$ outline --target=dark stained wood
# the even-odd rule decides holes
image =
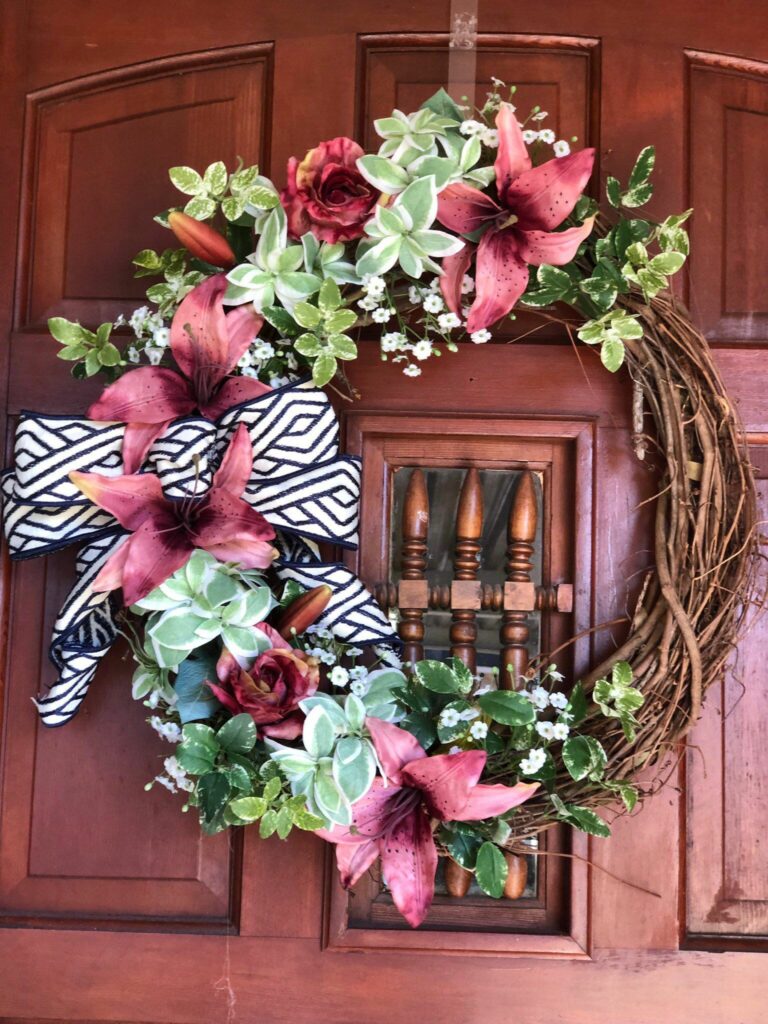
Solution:
[[[766,865],[764,791],[768,757],[762,733],[766,620],[756,623],[677,771],[669,754],[670,783],[635,816],[615,823],[611,841],[554,838],[538,864],[544,887],[534,902],[439,898],[426,931],[402,930],[392,907],[373,898],[365,921],[334,880],[330,848],[310,835],[267,841],[201,840],[167,794],[142,792],[165,752],[129,699],[129,669],[115,655],[99,676],[79,722],[54,734],[39,729],[29,698],[52,677],[43,652],[52,613],[71,580],[71,559],[3,566],[1,630],[7,654],[2,678],[0,1020],[213,1024],[257,1018],[265,1024],[404,1024],[427,1019],[449,1024],[567,1021],[571,1024],[763,1024],[765,960],[742,949],[765,948]],[[150,217],[175,196],[165,177],[166,165],[224,156],[259,160],[280,186],[287,158],[340,133],[372,143],[368,121],[396,105],[409,111],[447,77],[448,6],[441,0],[324,5],[247,0],[230,0],[225,17],[206,0],[189,0],[172,11],[152,0],[9,0],[0,7],[0,108],[3,112],[0,207],[4,246],[0,269],[0,432],[22,408],[82,413],[97,388],[72,381],[45,333],[44,318],[57,310],[90,324],[139,302],[128,262],[136,249],[165,241]],[[625,178],[640,147],[656,143],[658,172],[650,217],[695,206],[687,300],[718,346],[717,357],[757,449],[768,442],[764,206],[768,9],[752,0],[653,0],[637,5],[521,2],[480,10],[478,73],[520,83],[518,109],[541,101],[558,131],[597,146],[601,174]],[[648,562],[648,509],[639,505],[657,489],[652,470],[633,461],[628,382],[605,373],[591,350],[574,350],[563,331],[525,313],[503,335],[515,345],[470,346],[427,364],[419,381],[408,381],[367,342],[349,372],[363,399],[343,412],[349,447],[364,454],[363,552],[347,556],[371,585],[389,579],[391,477],[396,467],[468,465],[537,472],[543,484],[544,585],[573,584],[572,612],[558,594],[538,593],[544,650],[629,609]],[[589,634],[556,659],[570,679],[622,640],[621,627]],[[481,593],[481,606],[499,608],[501,594]]]
[[[507,545],[505,569],[507,579],[511,585],[530,589],[529,602],[534,596],[531,579],[532,559],[537,529],[537,499],[535,477],[527,469],[519,478],[510,509],[507,530]],[[502,644],[500,686],[506,689],[519,689],[528,667],[528,616],[526,611],[505,610],[500,633]],[[526,602],[522,607],[531,607]]]
[[[420,468],[412,470],[406,491],[402,521],[402,558],[401,573],[405,588],[399,593],[400,617],[398,632],[404,643],[403,656],[406,661],[415,662],[423,658],[424,625],[423,620],[424,597],[427,593],[427,586],[424,582],[427,564],[427,547],[429,523],[429,506],[424,474]],[[412,589],[415,598],[413,607],[409,607],[408,584],[418,580],[418,586]]]
[[[479,473],[476,467],[471,467],[466,473],[460,494],[456,520],[456,543],[454,555],[454,573],[455,581],[452,586],[451,601],[453,612],[450,630],[451,654],[461,660],[473,673],[476,669],[476,652],[477,628],[474,609],[480,609],[479,594],[475,600],[473,596],[479,588],[465,585],[476,581],[481,557],[481,539],[483,527],[483,492]]]

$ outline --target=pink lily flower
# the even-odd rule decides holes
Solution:
[[[263,324],[263,318],[256,314],[252,306],[240,306],[225,315],[222,299],[227,286],[226,275],[217,274],[200,283],[182,301],[172,321],[170,332],[170,348],[179,370],[157,367],[142,367],[128,372],[107,388],[87,412],[91,419],[128,423],[123,442],[123,460],[126,474],[138,471],[152,443],[174,419],[197,412],[213,421],[234,405],[270,391],[270,387],[252,378],[229,376]]]
[[[140,600],[184,565],[196,547],[206,550],[222,561],[236,562],[245,568],[267,568],[277,554],[270,542],[275,536],[274,530],[264,517],[241,497],[252,471],[252,448],[246,425],[239,424],[210,488],[203,496],[172,500],[165,497],[159,478],[150,473],[111,477],[95,474],[72,472],[69,477],[88,499],[111,513],[130,534],[109,558],[93,582],[93,590],[107,592],[122,588],[124,603],[130,605]]]
[[[462,183],[450,185],[440,193],[438,200],[438,218],[445,227],[460,234],[470,234],[487,227],[476,250],[476,295],[467,320],[467,331],[471,333],[490,326],[510,311],[526,289],[529,277],[528,265],[565,265],[573,259],[580,243],[592,232],[593,217],[576,227],[559,232],[555,230],[572,211],[592,172],[595,150],[589,148],[533,166],[511,105],[503,104],[495,120],[500,137],[495,169],[498,202],[477,189]],[[443,260],[442,292],[449,310],[460,315],[462,281],[471,261],[474,247],[468,244],[460,252]]]
[[[486,752],[478,750],[429,757],[411,733],[377,718],[367,718],[366,723],[387,779],[376,778],[371,790],[353,806],[353,820],[350,828],[319,831],[323,838],[336,844],[337,863],[343,886],[351,887],[380,856],[383,873],[397,908],[413,928],[423,923],[433,898],[437,855],[432,829],[432,819],[443,821],[473,821],[500,815],[521,804],[535,792],[539,784],[519,783],[514,787],[478,784],[486,761]]]

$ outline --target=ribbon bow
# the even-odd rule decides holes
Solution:
[[[253,447],[253,472],[242,496],[276,528],[281,556],[274,565],[279,579],[296,581],[308,589],[326,583],[334,593],[318,623],[344,642],[362,644],[398,642],[389,622],[357,576],[339,563],[321,563],[309,541],[325,541],[348,548],[357,547],[360,459],[339,454],[338,421],[326,394],[304,379],[237,405],[214,422],[193,416],[176,421],[152,445],[142,468],[159,476],[166,498],[198,496],[211,487],[214,472],[238,425],[245,424]],[[77,580],[55,620],[49,655],[60,676],[36,705],[46,727],[63,725],[77,713],[101,660],[117,637],[116,600],[109,594],[92,590],[92,582],[125,534],[112,515],[89,501],[68,477],[73,471],[121,476],[124,424],[96,422],[84,418],[27,413],[22,417],[15,438],[13,470],[5,470],[0,484],[5,502],[3,526],[12,559],[19,560],[48,554],[74,543],[86,541],[76,557]]]

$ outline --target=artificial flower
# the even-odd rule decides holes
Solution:
[[[496,119],[499,136],[498,155],[494,165],[498,200],[463,183],[451,184],[439,194],[438,219],[448,228],[461,234],[471,234],[485,228],[476,250],[476,295],[467,320],[467,331],[471,334],[491,325],[509,312],[526,289],[529,276],[528,265],[564,265],[572,260],[580,244],[592,231],[593,218],[587,219],[582,225],[561,231],[554,231],[572,211],[592,172],[595,150],[590,148],[533,167],[516,117],[508,104],[503,104]],[[472,259],[473,247],[467,244],[462,251],[443,260],[442,292],[448,307],[458,314],[460,310],[461,285]]]
[[[266,623],[260,622],[254,628],[266,634],[273,647],[260,655],[246,668],[225,648],[216,665],[217,683],[206,681],[207,685],[223,705],[234,715],[242,713],[250,714],[260,735],[278,739],[296,739],[302,732],[304,716],[298,703],[316,692],[319,681],[319,670],[316,660],[289,645],[280,634]]]
[[[383,875],[399,911],[414,928],[422,923],[432,903],[437,856],[431,821],[469,821],[490,818],[503,814],[527,800],[538,789],[537,784],[518,783],[514,786],[478,784],[487,759],[484,751],[476,750],[429,757],[412,734],[383,720],[368,717],[366,723],[386,779],[377,778],[369,792],[352,807],[353,821],[349,827],[320,831],[323,838],[336,844],[337,864],[345,887],[352,886],[380,856]]]
[[[108,387],[87,412],[91,419],[123,422],[128,424],[123,441],[123,461],[126,474],[138,471],[151,444],[173,420],[197,411],[212,421],[238,403],[263,395],[272,389],[267,385],[248,377],[230,375],[262,326],[263,320],[249,304],[225,314],[222,298],[227,288],[227,280],[223,274],[217,274],[200,283],[182,301],[173,319],[170,331],[170,349],[179,370],[152,366],[129,371]]]
[[[287,215],[289,235],[297,240],[308,231],[328,243],[344,242],[362,237],[365,223],[371,216],[381,194],[360,173],[356,166],[356,160],[364,155],[362,148],[354,141],[345,137],[337,137],[309,150],[301,162],[294,157],[290,158],[287,169],[287,184],[281,195],[281,201]]]
[[[124,604],[131,605],[142,599],[184,565],[196,548],[206,550],[220,560],[234,562],[247,569],[268,568],[277,553],[271,543],[276,533],[264,517],[241,497],[252,471],[252,447],[246,426],[240,423],[209,489],[203,496],[172,500],[165,497],[159,477],[149,473],[109,477],[98,474],[72,472],[69,477],[89,500],[112,514],[130,534],[105,563],[92,585],[96,592],[112,591],[122,588]]]

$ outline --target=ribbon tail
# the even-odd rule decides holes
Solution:
[[[49,652],[50,659],[59,672],[59,678],[49,689],[46,695],[35,701],[43,724],[47,727],[57,727],[65,724],[77,714],[101,660],[111,647],[118,634],[114,604],[109,594],[94,592],[91,585],[102,566],[122,540],[113,533],[84,546],[77,554],[77,581],[64,602],[54,625]]]

